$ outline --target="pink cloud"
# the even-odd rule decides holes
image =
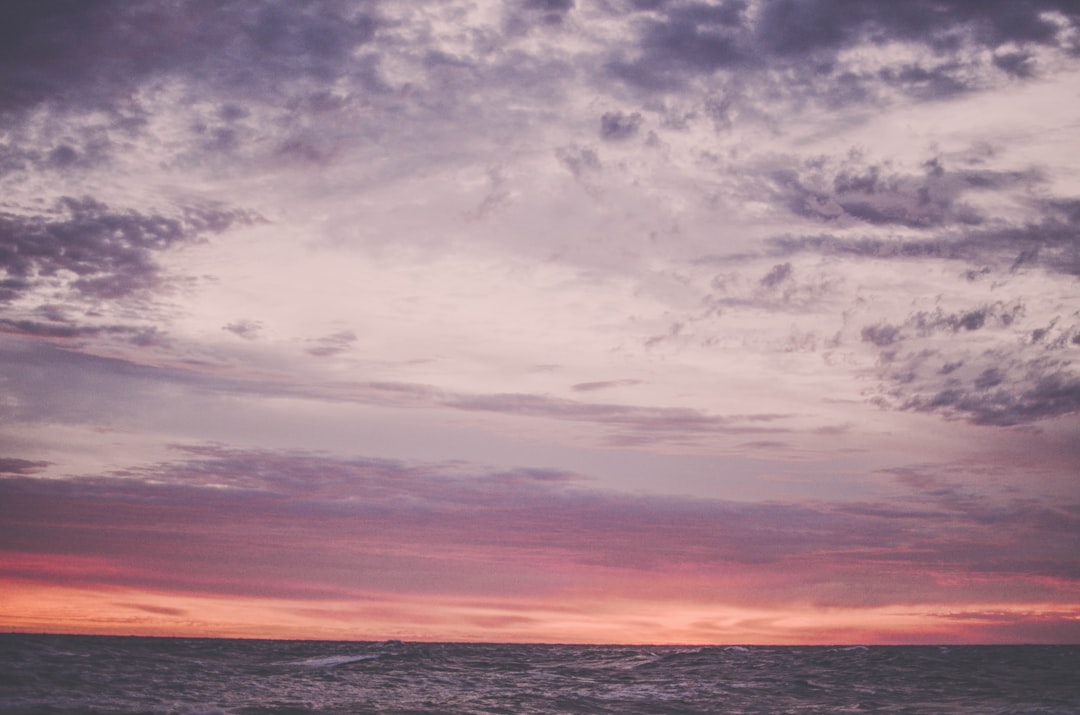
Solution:
[[[765,620],[757,631],[724,619],[715,628],[782,640],[804,637],[790,622],[793,612],[813,624],[834,610],[850,614],[852,624],[885,608],[921,614],[946,632],[1021,632],[1032,603],[1059,615],[1077,611],[1075,558],[1051,540],[1076,514],[1046,505],[990,503],[947,489],[886,504],[825,504],[741,503],[589,491],[567,475],[462,470],[462,466],[410,465],[382,460],[338,460],[307,454],[239,451],[208,447],[187,450],[187,458],[118,475],[65,481],[15,477],[1,481],[3,522],[7,529],[4,577],[42,588],[49,586],[234,601],[298,601],[317,609],[374,595],[392,612],[411,602],[484,600],[495,605],[466,619],[478,634],[541,633],[552,617],[536,613],[563,601],[572,607],[623,601],[644,612],[753,612]],[[1013,621],[963,621],[934,614],[993,602]],[[452,619],[430,624],[430,637],[458,633]],[[577,615],[574,628],[596,628],[595,617]],[[177,607],[153,597],[143,612]],[[421,624],[420,609],[403,620]],[[1005,539],[999,523],[1011,525]],[[522,600],[534,603],[519,613]]]

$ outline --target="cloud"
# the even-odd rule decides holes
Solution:
[[[349,350],[357,340],[356,334],[351,331],[341,331],[315,340],[316,345],[306,350],[310,354],[319,357],[326,357],[336,355]]]
[[[225,325],[222,329],[246,340],[252,340],[256,339],[261,331],[263,326],[260,321],[242,319]]]
[[[862,341],[871,343],[878,347],[886,347],[896,342],[901,337],[900,328],[894,325],[882,324],[865,326],[861,332]]]
[[[1064,334],[1054,342],[1056,347],[1042,346],[1036,341],[980,350],[934,335],[988,331],[992,333],[1016,335],[1024,330],[1009,327],[1015,319],[1016,310],[1003,311],[998,304],[956,314],[915,314],[903,325],[877,324],[862,328],[862,340],[880,350],[880,366],[883,378],[889,382],[886,392],[893,404],[901,409],[938,413],[951,418],[962,418],[981,425],[1013,426],[1077,414],[1080,410],[1080,377],[1076,373]]]
[[[803,344],[801,336],[809,336],[808,348],[831,361],[836,354],[870,354],[878,384],[862,393],[880,407],[935,414],[980,425],[1013,426],[1070,417],[1080,412],[1073,392],[1078,379],[1074,350],[1080,330],[1070,296],[1079,268],[1075,254],[1077,216],[1072,198],[1048,195],[1046,173],[1040,169],[996,170],[987,158],[993,151],[985,150],[982,159],[974,155],[937,156],[922,163],[920,174],[896,170],[887,163],[868,162],[860,151],[837,161],[824,156],[806,160],[802,167],[771,172],[765,161],[762,175],[787,178],[764,191],[799,217],[828,226],[819,234],[774,236],[764,240],[761,251],[705,258],[698,265],[717,268],[703,302],[709,309],[672,322],[683,332],[722,331],[733,319],[798,309],[813,330],[792,328],[791,350]],[[828,331],[825,313],[841,314]]]
[[[863,2],[856,0],[815,0],[811,2],[797,2],[793,0],[775,0],[764,3],[758,26],[760,41],[773,52],[783,56],[801,56],[814,51],[835,50],[857,41],[885,41],[898,39],[925,43],[938,50],[953,49],[958,40],[967,36],[979,43],[994,47],[1013,42],[1055,43],[1059,41],[1059,27],[1045,15],[1049,12],[1058,13],[1070,20],[1075,20],[1078,14],[1076,8],[1066,0],[1050,0],[1018,6],[1005,0],[981,3],[970,0],[953,0],[943,3],[917,1],[900,5],[882,0]]]
[[[600,135],[602,139],[609,141],[618,141],[628,139],[636,135],[642,123],[642,117],[640,113],[625,114],[620,112],[608,112],[602,115],[600,125]]]
[[[853,337],[876,356],[880,389],[868,391],[877,404],[898,409],[934,413],[983,425],[1011,426],[1070,416],[1079,411],[1073,392],[1078,378],[1072,351],[1080,326],[1068,307],[1069,284],[1080,272],[1075,253],[1077,215],[1072,197],[1047,195],[1044,170],[996,170],[988,161],[994,150],[941,156],[922,162],[920,174],[898,170],[887,163],[868,162],[860,151],[838,161],[825,157],[810,158],[794,168],[761,170],[773,182],[762,189],[798,217],[829,226],[819,235],[781,236],[766,239],[764,252],[720,257],[710,265],[726,265],[730,270],[715,276],[708,304],[718,309],[751,310],[774,309],[791,302],[770,303],[769,294],[782,288],[785,296],[792,293],[796,278],[813,286],[815,273],[830,289],[807,294],[800,304],[815,310],[824,307],[828,298],[848,301],[843,325],[832,341],[834,349]],[[881,301],[887,294],[862,275],[886,276],[885,270],[921,283],[938,297],[925,300],[912,296],[910,309]],[[753,291],[742,275],[751,263],[759,266],[773,262]],[[936,271],[937,278],[917,278],[916,270]],[[826,276],[843,276],[844,282],[826,281]]]
[[[766,275],[762,277],[759,283],[763,287],[771,289],[776,287],[790,277],[792,271],[792,267],[790,263],[776,264]]]
[[[624,386],[631,386],[641,384],[641,380],[627,379],[622,380],[598,381],[578,383],[571,386],[571,389],[576,392],[589,392]]]
[[[929,395],[918,395],[908,398],[903,407],[907,409],[967,417],[977,424],[1004,426],[1027,424],[1041,420],[1080,413],[1080,378],[1069,372],[1054,372],[1034,375],[1025,380],[1018,380],[1010,375],[1007,384],[1005,375],[994,368],[986,368],[967,386],[958,384]]]
[[[544,24],[557,26],[562,24],[567,14],[575,8],[575,0],[522,0],[521,6],[525,15]]]
[[[27,343],[0,346],[0,363],[14,383],[10,393],[15,400],[14,412],[20,419],[131,420],[136,409],[154,409],[151,404],[179,387],[196,403],[207,395],[232,395],[238,397],[273,398],[289,397],[319,402],[449,411],[448,415],[461,412],[485,414],[507,418],[536,418],[596,427],[591,436],[602,444],[630,446],[697,445],[722,435],[767,435],[793,432],[794,427],[784,423],[795,415],[768,412],[719,414],[697,409],[572,400],[543,394],[487,393],[442,389],[429,384],[379,381],[301,381],[285,376],[277,378],[260,373],[248,378],[225,365],[171,361],[163,366],[131,360],[90,355],[52,345]],[[332,357],[350,349],[356,339],[349,331],[320,338],[307,352],[318,357]],[[579,383],[575,392],[587,393],[639,383],[635,379],[592,383]]]
[[[466,594],[481,586],[490,597],[569,591],[646,588],[661,597],[762,605],[807,600],[821,606],[877,606],[900,603],[947,602],[978,593],[978,576],[1021,585],[1019,599],[1037,594],[1047,602],[1062,601],[1079,575],[1070,547],[1056,536],[1079,525],[1080,507],[1024,501],[998,502],[966,493],[930,478],[919,490],[890,502],[796,504],[735,502],[589,491],[572,475],[541,470],[491,471],[465,464],[412,464],[382,459],[337,459],[308,454],[202,447],[184,447],[179,461],[128,469],[113,475],[46,481],[15,475],[0,480],[5,547],[10,554],[38,554],[122,564],[122,568],[86,571],[82,582],[205,593],[334,598],[353,591]],[[53,579],[45,562],[28,563],[26,577]],[[958,572],[973,575],[970,586],[953,578]],[[545,572],[547,586],[525,574]],[[1001,541],[1001,527],[1009,526],[1008,545]],[[887,587],[864,591],[875,579]]]
[[[1051,217],[1019,226],[968,230],[955,237],[935,235],[918,238],[862,238],[826,234],[817,236],[783,237],[770,240],[777,255],[786,256],[807,252],[884,261],[953,261],[970,263],[978,270],[988,265],[1013,271],[1025,266],[1037,267],[1052,272],[1075,276],[1080,275],[1080,262],[1072,255],[1075,234],[1071,226]],[[973,272],[968,275],[974,279],[978,275]]]
[[[0,285],[0,300],[9,303],[24,297],[43,285],[64,287],[77,298],[114,300],[159,287],[163,278],[154,254],[181,244],[198,241],[206,234],[219,233],[238,223],[250,220],[244,213],[211,207],[187,209],[174,216],[146,215],[133,211],[114,210],[90,197],[79,198],[64,197],[46,214],[0,214],[0,270],[4,271]]]
[[[958,61],[948,61],[935,64],[928,68],[919,63],[908,64],[893,68],[885,68],[879,71],[878,76],[885,84],[922,99],[943,99],[971,89],[967,76],[969,68]]]
[[[79,341],[107,336],[116,337],[131,345],[143,347],[152,346],[163,346],[169,343],[167,335],[156,326],[142,327],[122,325],[79,325],[69,320],[63,320],[48,322],[41,322],[30,320],[18,320],[0,319],[0,333],[65,341]]]
[[[743,503],[603,493],[563,470],[422,464],[221,448],[188,451],[175,461],[50,485],[29,478],[55,464],[96,460],[61,444],[0,463],[5,492],[40,523],[14,538],[26,547],[113,564],[116,582],[248,593],[263,582],[280,595],[354,596],[365,588],[474,593],[580,586],[593,594],[659,592],[701,599],[791,593],[816,604],[881,603],[978,593],[976,585],[942,586],[956,572],[1057,599],[1052,580],[1071,578],[1061,552],[1021,563],[1039,541],[1075,528],[1075,511],[1044,501],[977,500],[957,484],[897,482],[902,495],[886,500],[874,479],[851,476],[847,458],[881,461],[933,431],[923,450],[968,449],[959,439],[1076,432],[1079,326],[1074,295],[1080,210],[1064,149],[1080,16],[1074,2],[822,0],[519,0],[494,8],[483,3],[297,2],[256,5],[183,0],[152,4],[19,0],[0,7],[1,181],[7,198],[0,217],[0,356],[6,440],[103,428],[146,451],[154,440],[214,438],[339,448],[356,434],[392,454],[450,454],[498,461],[547,449],[553,463],[594,466],[612,484],[705,494],[822,493],[851,478],[861,503]],[[1015,548],[998,537],[1013,522],[1022,533]]]
[[[24,335],[0,340],[0,370],[7,380],[4,410],[14,423],[43,421],[51,423],[105,425],[120,419],[146,424],[149,414],[140,411],[177,388],[196,394],[200,388],[209,389],[215,383],[199,373],[197,367],[189,363],[182,369],[153,366],[116,358],[102,357],[82,352],[79,344],[71,345],[68,339],[33,340]],[[135,334],[125,330],[120,336],[140,348],[148,346]],[[76,331],[74,338],[85,337],[83,331]],[[101,337],[96,332],[86,331],[93,337]],[[150,336],[165,340],[153,332]]]
[[[1006,2],[976,3],[959,0],[945,3],[915,2],[901,6],[883,1],[861,2],[850,0],[764,0],[752,3],[735,0],[714,4],[678,0],[664,3],[617,3],[620,12],[638,11],[631,24],[635,36],[629,48],[615,52],[606,66],[614,77],[644,91],[669,93],[695,81],[735,76],[741,89],[752,75],[754,83],[770,87],[772,95],[830,106],[885,101],[889,89],[919,99],[941,99],[987,85],[996,71],[1016,79],[1034,76],[1023,52],[1012,55],[1010,48],[1040,46],[1069,52],[1078,18],[1075,6],[1064,0],[1018,5]],[[877,53],[878,66],[849,52],[859,46],[904,47],[907,52]]]
[[[954,333],[976,331],[986,328],[1006,329],[1013,325],[1024,312],[1024,304],[1018,301],[1007,304],[998,302],[958,312],[946,313],[939,308],[933,312],[921,311],[910,315],[903,326],[884,324],[866,326],[862,331],[862,339],[879,347],[885,347],[898,342],[907,334],[914,334],[925,337],[937,332],[945,331]]]
[[[169,346],[169,333],[152,306],[186,277],[164,271],[161,260],[180,247],[198,244],[237,225],[245,225],[254,221],[249,213],[208,204],[188,206],[165,213],[152,213],[112,208],[96,199],[63,197],[47,211],[39,213],[0,212],[0,304],[7,306],[8,317],[0,318],[0,333],[63,342],[71,346],[111,342],[139,348]]]
[[[23,476],[32,474],[48,467],[52,463],[45,461],[35,461],[9,457],[0,457],[0,474],[7,474]]]
[[[155,615],[180,616],[188,616],[190,612],[186,609],[146,604],[123,602],[116,602],[114,605],[124,609],[131,609]]]
[[[607,429],[610,443],[625,446],[665,443],[689,444],[709,435],[734,434],[771,434],[789,432],[789,428],[769,424],[782,421],[790,415],[764,413],[739,415],[712,415],[695,409],[651,407],[605,403],[589,403],[531,394],[490,394],[486,395],[448,395],[439,402],[447,407],[460,410],[545,418],[593,424]]]
[[[69,0],[17,1],[5,3],[0,18],[4,50],[0,62],[8,79],[0,93],[0,109],[21,109],[43,102],[106,108],[140,82],[178,74],[201,78],[202,84],[239,97],[256,93],[267,95],[295,80],[328,81],[359,70],[352,53],[372,40],[377,24],[366,3],[324,2],[297,2],[284,6],[235,6],[186,0],[178,3],[135,6],[110,0],[88,4]]]
[[[960,310],[916,311],[901,322],[882,321],[861,327],[860,340],[878,351],[878,369],[887,386],[884,391],[892,405],[901,409],[936,413],[952,418],[962,418],[981,425],[1013,426],[1080,413],[1076,392],[1080,380],[1072,353],[1074,336],[1080,332],[1080,325],[1063,326],[1055,319],[1043,327],[1031,329],[1033,309],[1020,300],[969,306]]]
[[[743,15],[747,4],[737,0],[715,5],[707,5],[703,3],[670,3],[658,8],[658,16],[637,21],[636,54],[629,57],[613,58],[609,66],[612,73],[619,78],[646,89],[659,89],[673,86],[689,74],[710,73],[721,68],[732,67],[746,60],[746,52],[741,43],[745,30]]]
[[[967,226],[983,224],[988,220],[979,209],[962,201],[965,194],[1027,190],[1039,184],[1042,179],[1037,172],[995,171],[982,168],[948,168],[942,160],[936,157],[924,162],[921,173],[906,173],[884,164],[867,162],[858,152],[839,162],[819,157],[802,161],[800,166],[789,158],[782,162],[786,167],[770,171],[771,190],[777,202],[798,216],[837,224],[841,227],[861,223],[873,226],[899,226],[911,228],[927,228],[952,225]]]

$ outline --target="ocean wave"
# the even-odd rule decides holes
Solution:
[[[376,659],[382,656],[379,654],[343,654],[337,655],[307,658],[296,662],[294,664],[313,668],[328,667],[333,667],[349,663]]]

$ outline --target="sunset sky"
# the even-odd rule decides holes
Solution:
[[[0,631],[419,640],[632,643],[863,643],[1080,642],[1080,7],[1075,0],[436,0],[228,2],[213,0],[9,0],[0,4]]]

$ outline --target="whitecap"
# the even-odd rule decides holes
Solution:
[[[311,667],[331,667],[349,663],[379,658],[379,654],[358,654],[344,655],[339,655],[309,658],[304,660],[299,661],[295,664]]]

